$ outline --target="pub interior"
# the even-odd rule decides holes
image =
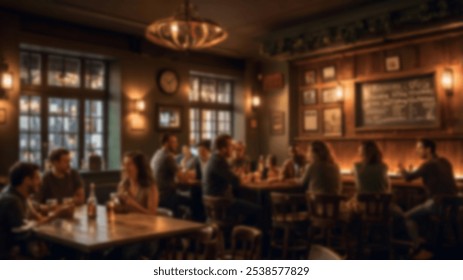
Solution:
[[[79,1],[14,1],[0,0],[0,259],[336,259],[462,259],[463,253],[463,0],[336,0],[314,1],[278,0],[256,1],[195,0]]]

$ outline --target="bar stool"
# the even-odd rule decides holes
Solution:
[[[377,193],[375,194],[359,194],[357,198],[359,209],[358,213],[360,220],[360,226],[358,240],[358,248],[361,255],[363,257],[366,251],[368,254],[375,250],[379,250],[387,252],[390,259],[392,256],[392,220],[391,211],[392,195],[384,193]]]
[[[463,203],[463,196],[459,195],[439,195],[434,198],[435,208],[435,212],[431,217],[431,221],[433,225],[431,244],[434,250],[437,254],[441,254],[444,248],[454,248],[460,246],[462,242],[461,237],[461,223]]]
[[[289,253],[293,253],[302,252],[306,254],[310,244],[308,238],[309,214],[307,210],[306,194],[292,194],[272,192],[270,195],[271,197],[272,220],[271,241],[271,246],[281,251],[281,256],[283,259],[287,259]]]
[[[309,234],[311,242],[315,242],[319,240],[325,245],[329,247],[335,245],[347,253],[348,251],[348,236],[347,227],[349,218],[340,211],[342,201],[346,200],[346,196],[334,194],[308,193],[307,194],[308,207],[310,211],[310,225]],[[337,241],[337,243],[333,245],[333,240]],[[319,231],[320,235],[316,236],[317,231]]]

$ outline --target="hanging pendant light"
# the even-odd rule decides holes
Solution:
[[[147,39],[156,44],[176,50],[196,50],[211,47],[224,41],[227,37],[227,33],[219,24],[207,19],[203,19],[199,17],[193,4],[191,4],[189,0],[185,0],[184,4],[181,5],[176,14],[172,17],[158,20],[150,24],[146,29],[145,35]]]

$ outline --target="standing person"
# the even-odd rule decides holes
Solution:
[[[388,172],[388,166],[384,163],[382,153],[377,145],[374,141],[363,141],[359,147],[359,154],[361,158],[361,161],[354,164],[354,173],[356,188],[359,193],[375,193],[390,192],[390,183],[387,172]]]
[[[154,181],[153,175],[146,158],[141,152],[135,151],[137,152],[129,152],[124,155],[123,162],[123,169],[122,180],[119,185],[118,194],[121,202],[121,206],[127,210],[146,214],[155,215],[159,202],[159,193]]]
[[[39,167],[35,164],[18,162],[12,166],[9,172],[9,179],[10,185],[4,189],[0,195],[0,259],[5,259],[10,258],[11,249],[16,246],[20,246],[22,255],[30,255],[28,248],[31,240],[29,231],[34,225],[27,220],[27,199],[40,186],[41,178],[39,171]]]
[[[154,178],[158,187],[159,193],[159,206],[170,209],[175,212],[176,217],[180,215],[178,206],[183,202],[186,202],[184,197],[177,195],[176,190],[176,180],[183,181],[186,179],[182,172],[177,165],[174,156],[174,154],[178,147],[178,141],[176,136],[169,133],[163,135],[161,140],[162,146],[153,156],[150,163],[151,168],[153,171]]]
[[[303,176],[301,182],[306,191],[315,193],[334,194],[339,194],[341,191],[341,179],[340,168],[336,163],[327,145],[321,141],[313,141],[309,147],[307,155],[309,163]]]
[[[60,204],[64,198],[73,198],[76,205],[82,205],[85,201],[85,195],[82,180],[79,174],[76,170],[72,169],[70,165],[71,159],[69,150],[61,148],[53,150],[50,154],[49,159],[52,168],[43,175],[43,184],[39,196],[39,202],[44,203],[49,199],[57,199]]]
[[[423,203],[417,206],[405,213],[408,232],[413,241],[416,248],[415,249],[419,248],[420,239],[417,221],[432,214],[435,210],[435,197],[441,195],[453,195],[457,193],[457,189],[453,171],[452,165],[446,158],[438,156],[436,152],[436,146],[435,142],[429,139],[421,139],[417,141],[416,148],[417,155],[424,161],[415,171],[410,172],[406,171],[403,164],[399,162],[399,170],[405,180],[409,181],[421,178],[427,194],[427,200]]]
[[[203,178],[203,195],[224,197],[229,198],[232,202],[230,212],[247,218],[245,222],[251,225],[257,225],[260,219],[260,207],[254,204],[234,197],[234,189],[238,188],[240,184],[240,178],[234,173],[226,160],[231,157],[233,150],[233,146],[232,139],[230,135],[223,134],[218,136],[215,140],[214,147],[214,151],[206,167],[205,175]]]
[[[207,140],[203,140],[197,145],[198,149],[198,156],[196,159],[196,179],[201,180],[205,174],[206,166],[211,156],[211,141]]]

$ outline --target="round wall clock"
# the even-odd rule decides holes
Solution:
[[[179,79],[177,73],[172,70],[162,70],[159,75],[158,80],[158,84],[161,91],[167,94],[174,94],[177,90],[179,86]]]

